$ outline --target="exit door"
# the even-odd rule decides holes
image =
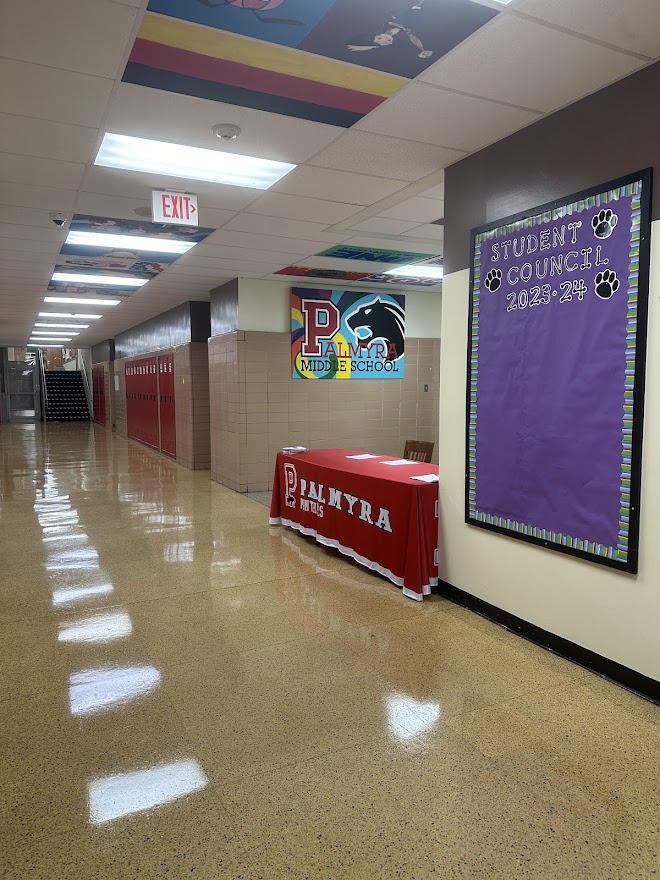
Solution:
[[[161,452],[175,458],[176,453],[175,395],[173,353],[158,356],[159,403],[160,411],[160,448]]]

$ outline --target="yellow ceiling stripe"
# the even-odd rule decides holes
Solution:
[[[138,36],[143,39],[215,58],[238,63],[299,78],[384,97],[388,97],[398,91],[408,80],[400,77],[354,66],[343,62],[301,52],[297,50],[210,28],[153,13],[146,12]]]

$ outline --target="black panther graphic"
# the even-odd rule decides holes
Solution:
[[[371,334],[367,337],[358,337],[359,341],[368,345],[378,339],[383,339],[388,349],[386,361],[396,361],[404,355],[405,315],[401,307],[391,302],[384,302],[378,297],[374,301],[363,306],[347,317],[346,321],[348,326],[354,331],[360,328],[367,328]],[[391,350],[390,346],[394,346],[394,351]]]

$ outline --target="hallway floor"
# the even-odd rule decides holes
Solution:
[[[435,596],[421,605],[404,598],[398,589],[289,531],[269,528],[265,506],[213,484],[207,472],[192,472],[93,426],[19,425],[0,428],[0,695],[1,705],[0,878],[51,880],[307,878],[311,880],[422,878],[646,878],[660,875],[660,709]]]

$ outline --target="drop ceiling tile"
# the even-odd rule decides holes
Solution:
[[[226,259],[245,261],[263,261],[280,260],[292,263],[305,258],[305,254],[297,253],[278,253],[277,255],[256,249],[247,249],[217,246],[215,249],[217,256],[198,256],[196,247],[188,256],[187,265],[197,265],[210,268],[218,268]]]
[[[549,113],[628,74],[644,65],[643,61],[563,32],[514,16],[504,15],[499,17],[452,53],[439,61],[420,76],[422,80],[444,87]],[[563,63],[556,64],[559,57]]]
[[[127,83],[120,83],[111,101],[105,129],[134,136],[185,144],[227,152],[293,163],[304,162],[332,142],[344,130],[337,127],[253,109],[143,87]],[[240,137],[229,142],[219,140],[211,131],[214,124],[228,122],[238,125],[242,130]]]
[[[304,166],[294,170],[274,187],[274,191],[364,206],[372,204],[394,193],[406,185],[406,180],[393,180],[379,177],[308,166]]]
[[[57,230],[49,216],[49,211],[42,208],[22,207],[9,204],[0,204],[0,223],[6,223],[24,226],[39,227],[43,230],[55,233]],[[25,237],[23,234],[15,237]]]
[[[0,181],[0,205],[42,209],[46,211],[46,218],[49,211],[70,212],[74,203],[76,194],[74,190],[69,190],[46,187],[38,187]],[[48,221],[51,226],[52,222],[48,217]]]
[[[389,137],[351,129],[311,160],[309,164],[334,169],[400,179],[412,182],[424,177],[457,161],[464,156],[464,152],[393,137]]]
[[[54,243],[59,246],[64,240],[66,236],[64,230],[57,228],[50,220],[50,228],[30,226],[17,223],[10,223],[0,222],[0,237],[5,238],[11,238],[26,239],[36,241],[44,241]]]
[[[391,208],[384,211],[379,216],[396,219],[415,221],[419,224],[430,222],[439,218],[444,214],[444,201],[420,197],[412,197]]]
[[[303,221],[272,217],[254,214],[241,213],[228,222],[222,229],[265,235],[275,233],[292,238],[299,236],[308,240],[333,243],[337,240],[335,235],[324,232],[325,224],[312,223]]]
[[[24,183],[37,186],[49,186],[55,183],[67,189],[76,189],[80,184],[85,168],[85,164],[5,153],[1,153],[0,158],[0,180],[16,183]]]
[[[176,264],[167,270],[171,277],[188,274],[193,277],[197,276],[199,278],[204,277],[208,279],[211,286],[215,286],[216,282],[211,279],[216,279],[226,274],[230,270],[239,270],[243,268],[253,271],[268,272],[275,270],[271,267],[280,268],[283,262],[279,259],[254,261],[253,260],[233,259],[222,260],[222,267],[210,269],[200,267],[184,266],[178,267]]]
[[[444,226],[439,225],[425,224],[416,227],[403,235],[404,238],[412,237],[420,239],[426,239],[437,240],[438,242],[442,242],[444,238]]]
[[[435,199],[444,202],[444,195],[445,191],[444,182],[421,192],[420,195],[421,197],[431,199]]]
[[[288,253],[299,252],[314,254],[328,247],[326,242],[321,243],[303,238],[247,233],[229,230],[226,226],[211,235],[199,247],[204,250],[216,245],[220,246],[262,250],[268,252],[268,258],[272,254]],[[345,233],[337,236],[336,241],[339,242],[349,236]]]
[[[18,115],[0,114],[0,151],[25,156],[33,156],[70,162],[86,163],[92,158],[95,146],[99,136],[96,129],[76,126]]]
[[[34,117],[87,127],[99,127],[113,86],[113,81],[63,70],[6,59],[0,59],[0,112]]]
[[[246,210],[250,213],[264,214],[272,217],[276,217],[320,223],[326,225],[336,223],[347,218],[361,210],[360,206],[356,205],[291,195],[277,192],[268,192],[263,195]]]
[[[47,254],[50,253],[55,254],[59,253],[60,247],[59,243],[25,239],[2,237],[0,240],[0,248],[6,250],[25,251],[35,253]]]
[[[441,144],[453,148],[472,151],[498,140],[539,118],[541,114],[447,91],[415,80],[356,124],[359,129],[380,133],[392,132],[401,134],[405,132],[407,137],[427,143]]]
[[[151,193],[153,189],[169,189],[197,194],[200,206],[232,211],[242,210],[262,194],[260,190],[147,173],[120,170],[96,166],[91,166],[84,176],[82,189],[86,192],[102,194],[137,200],[142,205],[151,204]]]
[[[409,252],[417,252],[423,254],[433,255],[437,254],[436,245],[427,241],[415,241],[396,239],[372,238],[365,236],[353,236],[344,243],[358,247],[370,248]],[[356,264],[362,261],[354,261]]]
[[[516,10],[562,27],[651,58],[660,58],[660,17],[657,0],[579,0],[523,0],[516,6]]]
[[[383,216],[376,216],[350,227],[351,231],[355,231],[366,232],[389,235],[398,235],[418,225],[418,221],[406,221],[387,218]]]
[[[11,15],[5,15],[0,33],[0,56],[113,79],[119,72],[137,14],[136,9],[104,0],[58,0],[54,3],[37,0],[23,0],[12,5]]]

